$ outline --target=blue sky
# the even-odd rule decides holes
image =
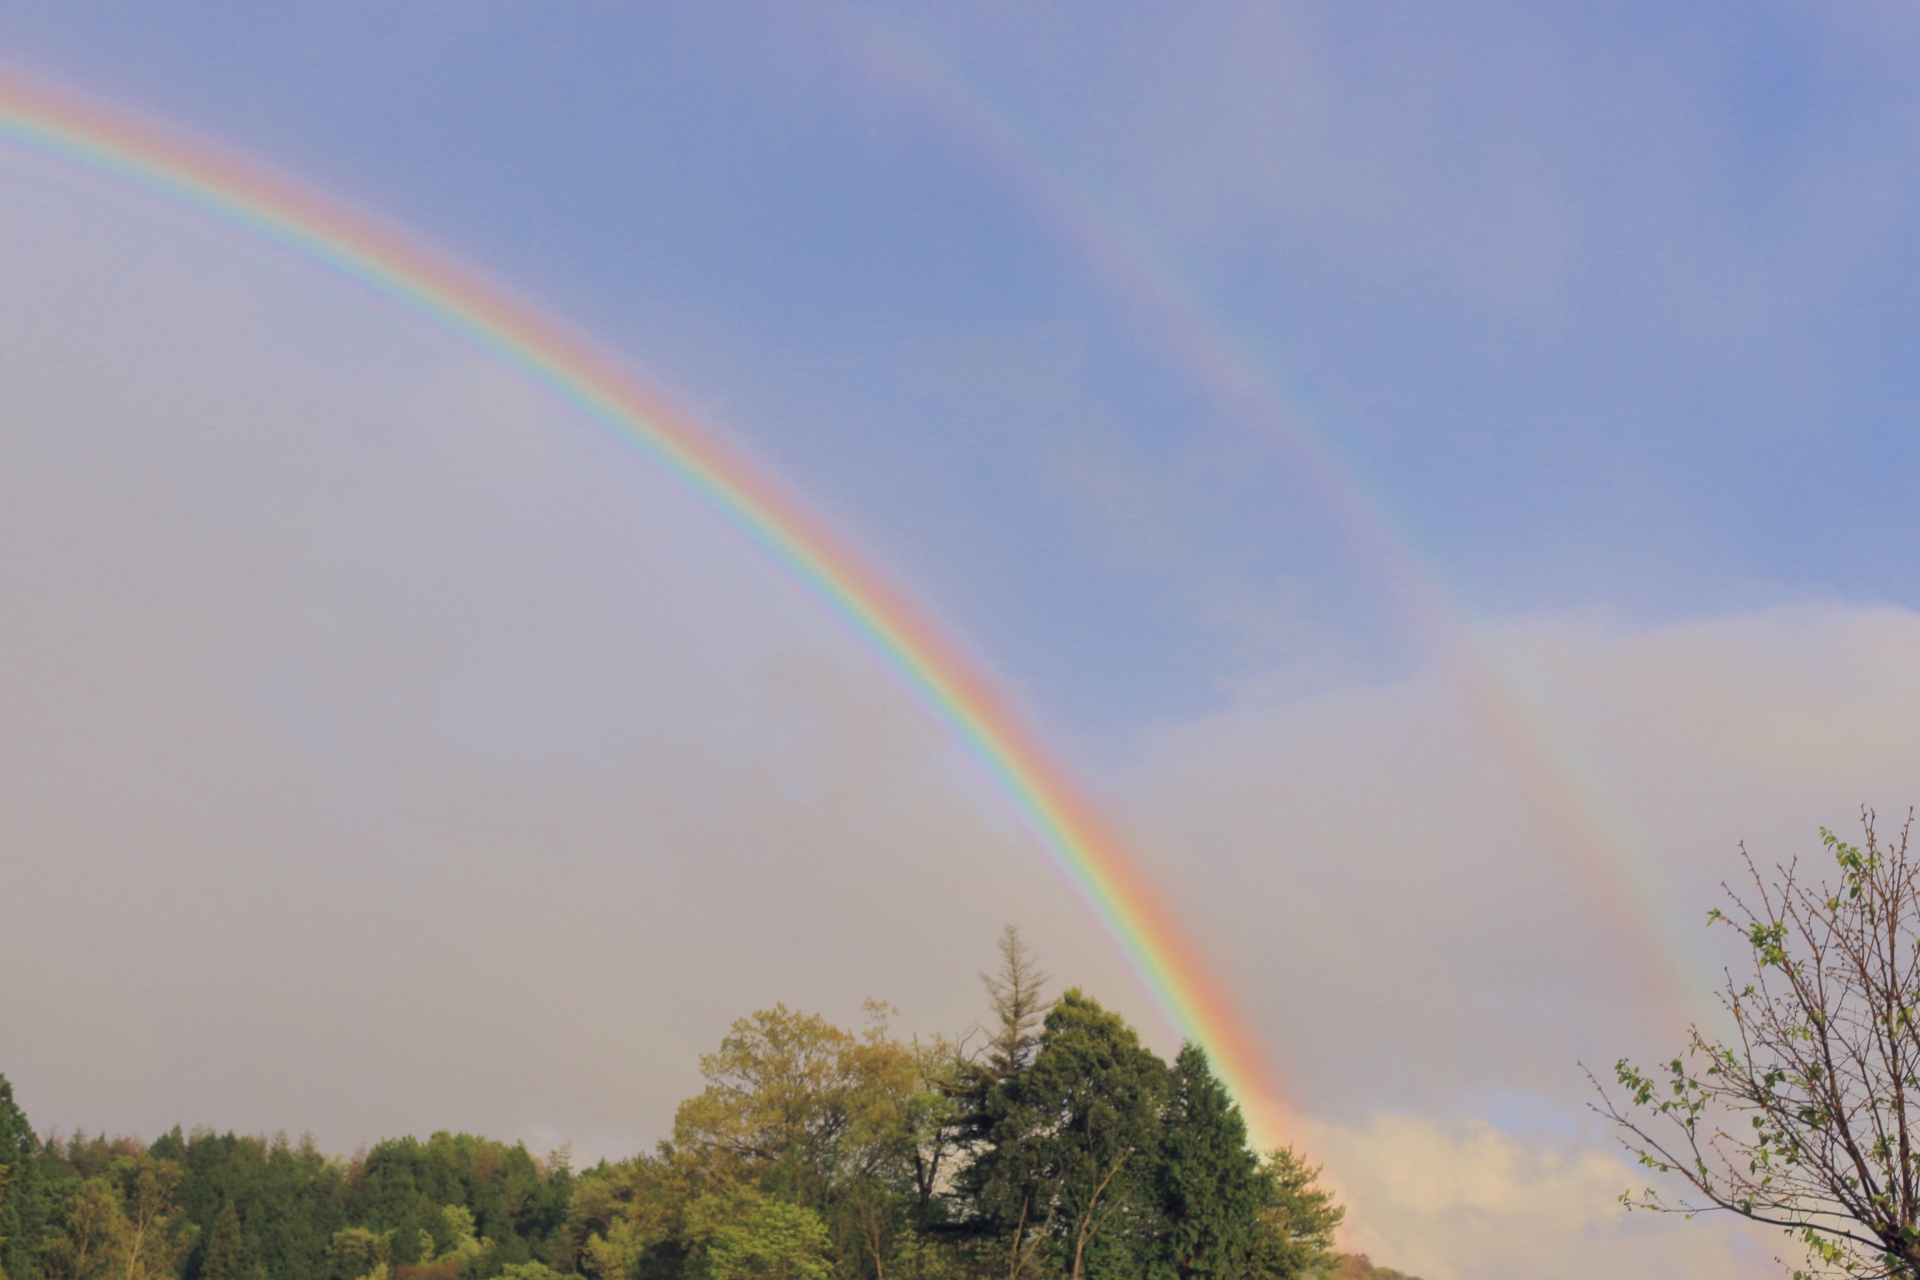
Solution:
[[[1014,169],[861,52],[875,31],[900,32],[1030,134],[1043,160],[1121,219],[1285,385],[1475,612],[1599,606],[1664,617],[1774,594],[1905,599],[1908,538],[1887,522],[1913,464],[1898,442],[1912,289],[1902,266],[1913,198],[1907,15],[1901,9],[1428,7],[1415,17],[1367,7],[1221,8],[1202,23],[1180,8],[907,7],[874,19],[855,8],[529,6],[60,6],[0,18],[11,56],[228,140],[416,227],[619,345],[769,454],[895,558],[1058,717],[1106,730],[1203,697],[1230,638],[1198,628],[1183,581],[1197,564],[1306,605],[1350,641],[1370,627],[1310,507],[1167,358],[1152,321],[1110,287]],[[1049,474],[1076,430],[1186,491],[1178,546],[1141,553],[1097,498],[1064,492]],[[997,344],[1036,365],[961,403],[926,369]]]
[[[1592,888],[1480,736],[1348,519],[1353,494],[1474,630],[1513,654],[1616,828],[1649,920],[1695,921],[1741,836],[1782,848],[1870,803],[1908,804],[1920,650],[1914,340],[1920,319],[1920,11],[1909,5],[916,5],[72,4],[0,8],[0,59],[227,145],[404,226],[601,340],[762,456],[922,596],[1083,769],[1231,978],[1381,1259],[1436,1279],[1529,1274],[1545,1250],[1609,1236],[1614,1165],[1585,1119],[1571,1057],[1661,1050],[1675,1032],[1611,962],[1621,941],[1583,906]],[[999,920],[1027,920],[1052,965],[1150,1024],[1155,1014],[1088,921],[849,641],[631,458],[446,338],[195,216],[0,150],[0,353],[10,362],[1,461],[20,715],[6,732],[18,880],[46,898],[43,920],[0,945],[15,973],[0,1010],[50,1030],[0,1050],[32,1113],[62,1124],[316,1126],[334,1144],[452,1122],[619,1155],[657,1132],[623,1090],[666,1109],[726,1017],[779,997],[849,1015],[867,993],[898,999],[916,1027],[964,1019]],[[556,1084],[535,1056],[453,1081],[385,1085],[355,1064],[401,1035],[470,1046],[501,983],[545,1035],[620,1003],[636,1025],[597,1028]],[[347,937],[358,959],[305,994],[344,1039],[166,1016],[214,988],[234,1011],[274,1008]],[[440,958],[473,917],[562,939],[545,970],[463,975]],[[1557,1237],[1503,1249],[1446,1234],[1539,1217],[1527,1187],[1597,1206]],[[1673,1275],[1758,1275],[1769,1264],[1735,1236],[1704,1235],[1669,1260]],[[135,1079],[105,1066],[97,1026],[145,1026],[176,1068]],[[1194,336],[1271,389],[1251,411],[1196,371]],[[111,976],[128,938],[167,954],[134,1010]],[[223,919],[203,948],[150,920],[154,903]],[[656,979],[694,941],[720,948],[692,993]],[[1656,1274],[1643,1254],[1599,1252],[1592,1274]],[[258,923],[297,901],[309,918],[275,932]]]
[[[1333,649],[1406,660],[1365,579],[1284,462],[1193,384],[1151,314],[1104,274],[1018,165],[941,109],[910,62],[922,56],[1027,136],[1033,155],[1191,291],[1211,326],[1252,353],[1474,615],[1589,608],[1676,618],[1779,597],[1909,601],[1906,432],[1913,182],[1911,15],[1902,8],[1429,6],[1416,16],[1365,6],[1221,6],[1200,22],[1185,8],[817,7],[445,6],[62,6],[0,16],[12,58],[209,133],[404,222],[612,342],[763,451],[916,582],[1064,732],[1100,736],[1206,705],[1250,640],[1223,615],[1254,610],[1281,634],[1328,631]]]

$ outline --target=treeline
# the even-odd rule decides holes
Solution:
[[[900,1039],[889,1030],[886,1008],[870,1004],[868,1025],[854,1032],[780,1006],[745,1017],[701,1064],[707,1087],[678,1106],[671,1136],[652,1153],[575,1173],[563,1151],[541,1160],[522,1147],[464,1135],[388,1140],[346,1161],[321,1153],[311,1143],[176,1130],[151,1143],[103,1136],[38,1139],[0,1077],[0,1280],[559,1280],[996,1280],[1285,1280],[1365,1272],[1329,1251],[1342,1211],[1289,1149],[1255,1154],[1240,1115],[1197,1046],[1187,1045],[1170,1065],[1144,1047],[1132,1027],[1076,989],[1047,1004],[1029,951],[1011,929],[1002,942],[1003,967],[986,981],[994,1014],[984,1040]]]

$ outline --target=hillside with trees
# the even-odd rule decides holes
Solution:
[[[1029,951],[1009,929],[1000,972],[986,981],[994,1013],[983,1042],[897,1037],[877,1003],[857,1031],[779,1006],[743,1017],[700,1065],[707,1087],[678,1106],[669,1137],[653,1152],[575,1172],[564,1149],[542,1159],[513,1144],[460,1134],[386,1140],[346,1160],[318,1152],[312,1143],[176,1129],[149,1143],[101,1135],[37,1136],[0,1076],[0,1280],[551,1280],[568,1275],[607,1280],[1275,1280],[1393,1273],[1330,1252],[1341,1210],[1291,1150],[1251,1151],[1243,1119],[1197,1045],[1185,1045],[1170,1065],[1151,1052],[1122,1019],[1076,988],[1047,1003]]]

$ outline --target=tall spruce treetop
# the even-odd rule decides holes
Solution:
[[[957,1052],[938,1088],[944,1095],[950,1113],[945,1133],[960,1150],[971,1150],[989,1142],[995,1125],[996,1093],[1031,1065],[1038,1045],[1037,1029],[1044,1010],[1041,993],[1049,976],[1040,970],[1018,927],[1008,924],[997,944],[1002,963],[996,974],[980,973],[995,1019],[983,1053]],[[978,1179],[969,1179],[963,1170],[961,1199],[979,1210]]]
[[[997,1078],[1006,1079],[1029,1067],[1039,1043],[1036,1033],[1044,1012],[1041,993],[1049,976],[1040,970],[1017,925],[1006,925],[997,946],[1003,962],[997,975],[981,974],[998,1024],[988,1044],[987,1065]]]
[[[1184,1280],[1240,1280],[1248,1274],[1263,1230],[1263,1214],[1269,1199],[1268,1180],[1262,1176],[1258,1158],[1249,1148],[1245,1121],[1198,1045],[1186,1043],[1174,1063],[1170,1096],[1163,1118],[1155,1191],[1164,1220],[1163,1257],[1174,1274]]]

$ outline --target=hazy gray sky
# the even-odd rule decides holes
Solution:
[[[1742,838],[1764,859],[1811,850],[1818,829],[1919,799],[1920,625],[1912,487],[1920,11],[1904,5],[1322,6],[720,4],[74,5],[0,7],[0,57],[232,145],[384,214],[579,324],[752,448],[920,594],[1021,698],[1130,838],[1272,1054],[1303,1146],[1353,1204],[1349,1242],[1427,1278],[1773,1275],[1772,1239],[1622,1217],[1612,1199],[1632,1180],[1586,1112],[1579,1064],[1671,1049],[1721,954],[1700,924]],[[659,1137],[728,1020],[778,999],[851,1021],[868,995],[897,1003],[905,1030],[964,1032],[1001,923],[1022,922],[1060,986],[1082,982],[1171,1051],[1171,1029],[1000,802],[846,633],[642,461],[441,331],[198,214],[0,142],[0,1066],[43,1127],[309,1129],[329,1148],[450,1126],[618,1156]],[[1537,716],[1538,742],[1609,834],[1597,854],[1549,823],[1535,789],[1299,461],[1309,438]],[[1228,356],[1275,388],[1271,413],[1233,413],[1205,369]]]

